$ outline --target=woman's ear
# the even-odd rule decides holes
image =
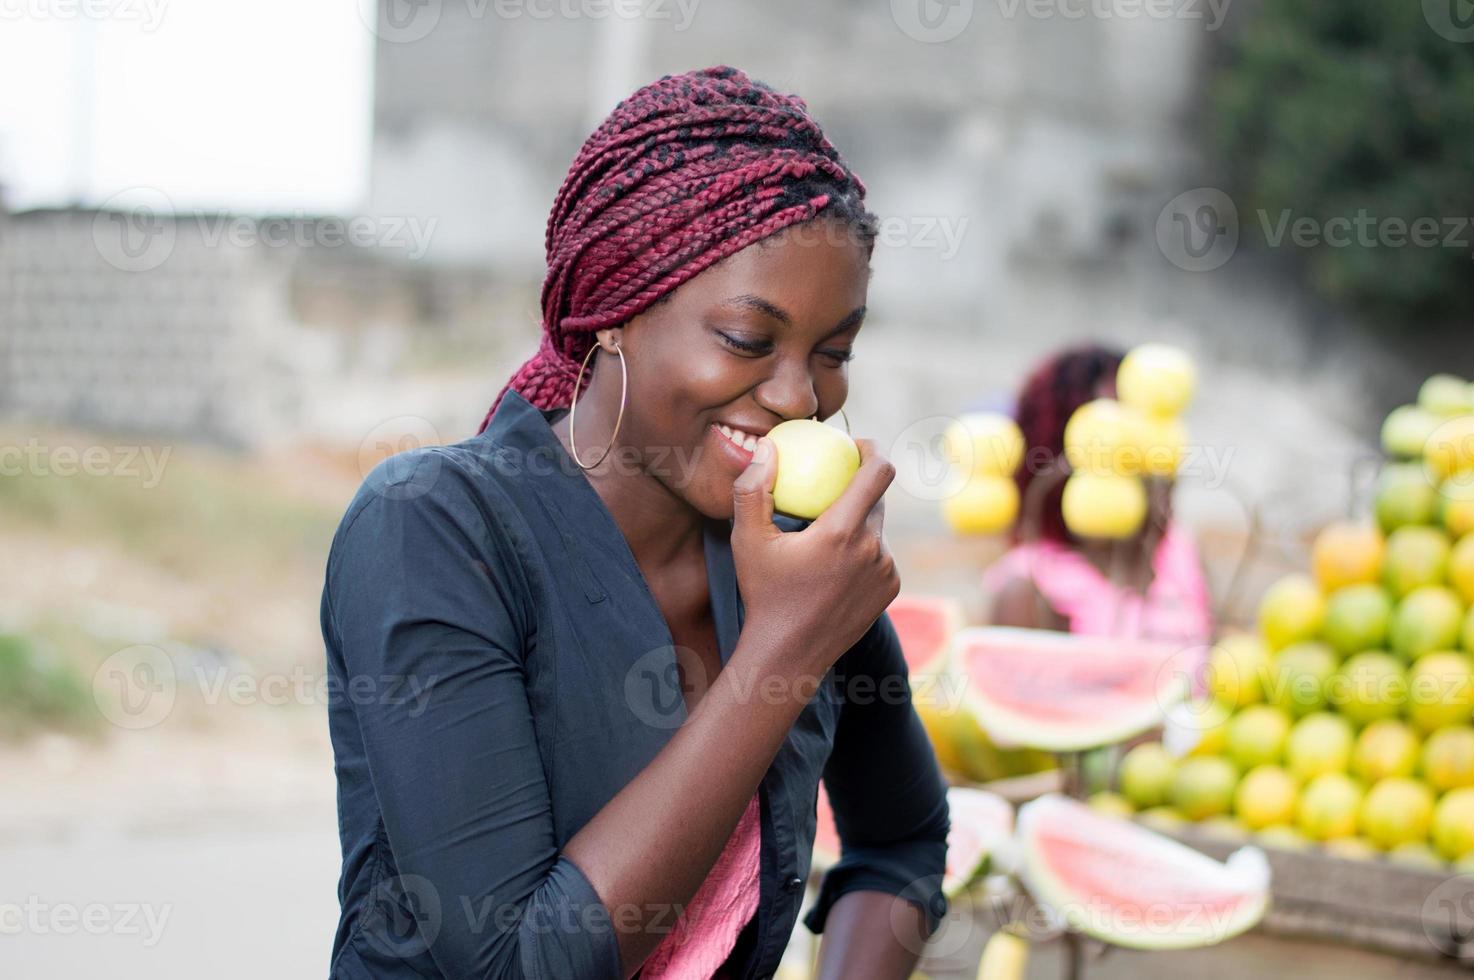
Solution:
[[[622,344],[623,336],[623,327],[604,328],[595,333],[599,343],[608,353],[614,353],[616,344]]]

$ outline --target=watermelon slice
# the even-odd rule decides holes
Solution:
[[[1269,904],[1269,866],[1262,850],[1245,846],[1222,862],[1136,824],[1100,812],[1067,797],[1049,793],[1021,807],[1017,833],[1021,858],[1021,876],[1034,898],[1076,930],[1115,945],[1150,950],[1195,948],[1219,943],[1254,926],[1264,916]]]
[[[953,642],[954,667],[966,677],[966,701],[982,726],[999,745],[1035,747],[1057,752],[1081,750],[1122,741],[1160,724],[1168,708],[1187,696],[1189,680],[1179,663],[1182,647],[1169,643],[1074,635],[1062,632],[1002,627],[965,628]]]
[[[956,600],[944,597],[902,594],[892,601],[886,611],[897,633],[910,674],[933,672],[943,669],[949,644],[965,623],[962,607]]]
[[[964,787],[950,787],[947,792],[950,818],[946,867],[942,884],[943,893],[950,898],[960,893],[983,872],[991,855],[1010,841],[1013,830],[1013,809],[1006,800],[990,792]],[[817,806],[818,823],[813,850],[813,863],[816,868],[828,868],[838,861],[840,853],[840,841],[826,789],[821,780]]]

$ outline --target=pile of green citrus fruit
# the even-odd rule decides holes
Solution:
[[[1225,836],[1249,836],[1286,847],[1319,847],[1349,857],[1383,856],[1397,862],[1474,872],[1474,428],[1474,388],[1459,379],[1439,374],[1423,385],[1418,405],[1395,409],[1382,430],[1384,446],[1392,457],[1383,471],[1375,503],[1375,523],[1338,522],[1322,530],[1311,549],[1311,574],[1286,576],[1270,587],[1260,603],[1257,633],[1230,636],[1217,643],[1209,659],[1208,694],[1178,716],[1195,744],[1179,757],[1157,742],[1137,746],[1125,755],[1117,772],[1119,791],[1098,796],[1098,806],[1139,812],[1149,822],[1197,821]]]

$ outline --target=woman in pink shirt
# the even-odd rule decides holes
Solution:
[[[1149,510],[1140,532],[1121,541],[1076,538],[1066,527],[1061,510],[1064,427],[1077,408],[1096,398],[1115,398],[1115,378],[1123,353],[1105,346],[1089,345],[1059,351],[1031,372],[1019,393],[1015,415],[1028,447],[1017,475],[1023,508],[1012,549],[985,572],[983,586],[993,596],[993,623],[1004,625],[1060,630],[1083,634],[1177,640],[1195,645],[1208,644],[1213,628],[1209,594],[1197,551],[1189,532],[1173,519],[1171,483],[1161,480],[1149,480]]]

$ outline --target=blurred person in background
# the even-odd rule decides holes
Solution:
[[[844,849],[803,922],[823,936],[821,976],[904,979],[947,907],[940,889],[949,820],[943,777],[911,701],[902,650],[885,610],[901,587],[882,535],[883,494],[895,471],[867,439],[858,440],[862,465],[841,498],[811,522],[784,526],[774,516],[775,449],[765,433],[786,419],[826,419],[841,409],[864,312],[876,221],[862,203],[865,189],[795,96],[782,95],[727,66],[662,78],[625,99],[585,142],[556,197],[547,227],[542,343],[496,398],[477,436],[388,458],[365,479],[336,532],[326,572],[321,621],[337,697],[330,705],[343,857],[333,977],[745,978],[774,975],[797,918],[810,865],[820,775],[824,777]],[[354,697],[362,679],[395,678],[406,697]],[[847,699],[841,681],[865,681],[871,694]]]
[[[1061,505],[1066,467],[1063,456],[1065,426],[1078,408],[1095,399],[1116,397],[1116,376],[1124,351],[1093,343],[1057,352],[1032,369],[1017,396],[1015,419],[1025,440],[1024,462],[1015,473],[1020,493],[1020,512],[1010,550],[984,572],[983,587],[993,598],[992,621],[998,625],[1058,630],[1082,634],[1125,636],[1208,644],[1213,628],[1210,596],[1199,555],[1189,531],[1173,518],[1172,482],[1158,478],[1147,478],[1148,512],[1140,530],[1128,539],[1080,539],[1066,527]]]

